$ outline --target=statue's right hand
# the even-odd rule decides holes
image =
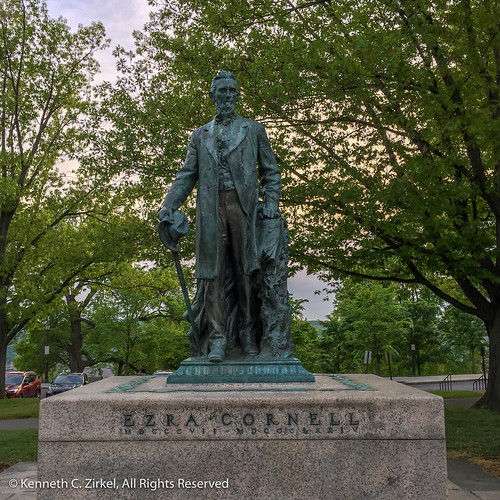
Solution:
[[[159,220],[162,221],[166,221],[172,223],[174,222],[174,218],[173,216],[174,210],[171,208],[173,207],[163,206],[160,211],[158,215]]]

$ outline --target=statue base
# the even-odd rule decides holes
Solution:
[[[313,500],[395,500],[446,499],[447,477],[443,399],[428,393],[372,375],[315,375],[315,383],[265,384],[166,384],[164,376],[111,377],[41,401],[39,425],[38,478],[46,486],[38,490],[38,500],[154,500],[161,498],[176,500],[239,500],[248,498]]]
[[[279,383],[314,382],[315,378],[313,374],[307,371],[296,358],[264,360],[260,360],[256,357],[241,358],[233,359],[229,358],[219,363],[213,363],[204,358],[189,358],[181,363],[179,369],[167,378],[167,384],[232,383]]]

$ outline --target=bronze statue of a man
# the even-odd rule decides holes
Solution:
[[[255,121],[238,116],[235,111],[239,93],[237,83],[233,75],[226,71],[220,71],[213,79],[209,95],[216,107],[216,118],[192,133],[185,162],[172,183],[159,213],[160,220],[173,222],[175,212],[187,198],[197,183],[196,244],[196,275],[198,283],[197,301],[202,303],[208,358],[212,363],[224,360],[228,336],[228,321],[227,276],[231,274],[231,294],[235,297],[237,329],[241,350],[244,356],[254,356],[259,354],[256,309],[255,276],[261,266],[261,260],[257,230],[258,223],[264,219],[278,219],[280,215],[278,209],[281,187],[280,174],[263,125]]]

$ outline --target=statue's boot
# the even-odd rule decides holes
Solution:
[[[223,347],[221,343],[219,342],[215,344],[213,348],[211,348],[210,352],[208,355],[208,360],[215,363],[224,361],[225,356],[225,352]]]
[[[251,332],[249,330],[240,332],[240,342],[243,354],[247,356],[254,356],[258,354],[259,350],[255,340],[255,335]]]

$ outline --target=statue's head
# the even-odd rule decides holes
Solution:
[[[235,78],[232,73],[225,71],[221,71],[213,78],[209,95],[216,107],[216,114],[219,116],[229,116],[234,114],[239,94],[238,86]]]
[[[216,102],[216,92],[217,88],[220,83],[226,83],[220,81],[224,80],[232,80],[233,84],[236,85],[236,93],[238,98],[239,92],[237,83],[234,75],[230,72],[222,70],[212,79],[209,95],[212,101]]]

